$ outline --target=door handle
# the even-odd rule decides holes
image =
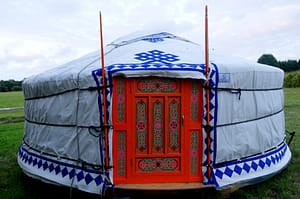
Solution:
[[[184,125],[184,114],[181,114],[181,124]]]

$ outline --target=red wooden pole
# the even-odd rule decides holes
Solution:
[[[104,122],[103,127],[104,131],[105,149],[105,168],[106,172],[108,170],[109,162],[109,158],[108,133],[107,115],[107,111],[106,94],[106,87],[105,74],[104,55],[103,39],[102,26],[102,17],[101,12],[99,12],[100,22],[100,41],[101,57],[102,75],[102,82],[103,90],[102,88],[103,104],[103,113],[104,117],[103,122]]]
[[[208,8],[206,4],[205,9],[205,59],[206,71],[205,69],[207,81],[206,84],[206,94],[207,116],[207,126],[206,130],[207,138],[207,149],[208,147],[207,154],[207,159],[208,163],[207,167],[208,179],[211,179],[211,164],[210,149],[211,145],[210,134],[210,102],[209,77],[209,56],[208,37]]]

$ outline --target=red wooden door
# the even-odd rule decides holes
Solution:
[[[202,107],[202,89],[196,80],[149,77],[150,78],[138,78],[126,79],[118,78],[114,79],[113,110],[114,138],[113,142],[115,183],[142,183],[202,181],[201,165],[202,155],[201,119]]]

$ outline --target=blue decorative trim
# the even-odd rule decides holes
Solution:
[[[94,181],[97,186],[102,186],[107,183],[104,177],[103,178],[104,173],[101,171],[86,168],[76,165],[56,160],[54,160],[45,156],[37,154],[33,152],[28,151],[22,144],[19,149],[18,154],[19,160],[31,167],[42,171],[51,173],[53,175],[61,175],[62,179],[68,177],[70,181],[73,177],[76,177],[77,181],[79,182],[84,179],[85,184],[87,185]]]
[[[206,129],[204,128],[203,128],[204,142],[205,143],[203,147],[203,168],[202,170],[204,178],[204,184],[215,184],[215,178],[213,172],[211,172],[211,179],[208,178],[207,168],[206,167],[208,164],[208,160],[207,155],[209,151],[211,159],[210,165],[213,169],[213,167],[215,160],[216,143],[217,129],[216,130],[217,118],[218,102],[217,93],[217,89],[209,89],[210,99],[209,106],[210,104],[210,126],[212,126],[213,127],[209,129],[210,131],[210,149],[207,148],[207,144],[208,140]],[[212,88],[218,88],[219,78],[217,65],[213,63],[211,63],[212,68],[211,66],[209,69],[209,87]],[[206,100],[204,100],[203,103],[204,108],[203,111],[203,127],[207,124],[208,120],[207,108],[208,108]],[[206,99],[206,95],[204,92],[204,98]]]
[[[235,174],[236,175],[240,176],[241,175],[249,174],[249,173],[258,171],[258,169],[263,170],[268,168],[279,163],[281,161],[282,161],[288,149],[288,147],[285,142],[281,146],[274,150],[264,154],[255,157],[249,158],[242,160],[233,162],[219,166],[215,166],[214,169],[214,174],[216,178],[216,184],[218,182],[217,181],[221,181],[225,178],[223,177],[229,178],[233,178]]]
[[[251,161],[255,161],[259,159],[265,158],[269,156],[271,156],[283,150],[285,154],[287,147],[287,146],[285,142],[283,142],[278,148],[272,151],[254,157],[250,157],[245,159],[239,160],[233,162],[227,163],[225,163],[221,165],[215,165],[214,168],[218,168],[226,166],[230,166],[234,165]],[[274,163],[275,159],[277,162],[283,156],[274,157],[271,161]],[[270,162],[266,163],[269,164],[269,163]]]
[[[217,130],[216,125],[217,127],[218,110],[218,89],[215,89],[214,92],[214,123],[213,132],[214,130],[213,141],[214,139],[213,147],[213,151],[216,152],[217,148]],[[219,80],[219,75],[218,68],[216,64],[212,63],[212,64],[214,67],[216,72],[215,76],[215,87],[213,88],[218,88]],[[213,156],[213,164],[215,164],[216,160],[216,153],[214,153]]]
[[[199,72],[203,74],[204,74],[205,65],[203,64],[189,64],[185,63],[175,64],[170,63],[166,64],[162,64],[152,63],[148,64],[140,63],[142,64],[137,63],[133,63],[131,64],[117,64],[111,65],[107,67],[108,73],[113,73],[121,71],[125,71],[136,70],[136,71],[149,70],[157,71],[157,70],[161,71],[165,70],[182,71],[192,71]]]

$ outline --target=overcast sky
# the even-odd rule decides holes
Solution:
[[[104,43],[107,44],[120,37],[133,32],[144,30],[163,30],[188,39],[200,44],[204,44],[204,7],[208,4],[209,12],[209,43],[210,49],[220,53],[231,54],[255,61],[264,53],[271,53],[279,60],[300,59],[300,0],[209,0],[205,1],[199,0],[84,0],[0,0],[0,80],[6,80],[10,79],[21,80],[26,77],[39,73],[84,55],[99,48],[99,11],[102,10]]]

